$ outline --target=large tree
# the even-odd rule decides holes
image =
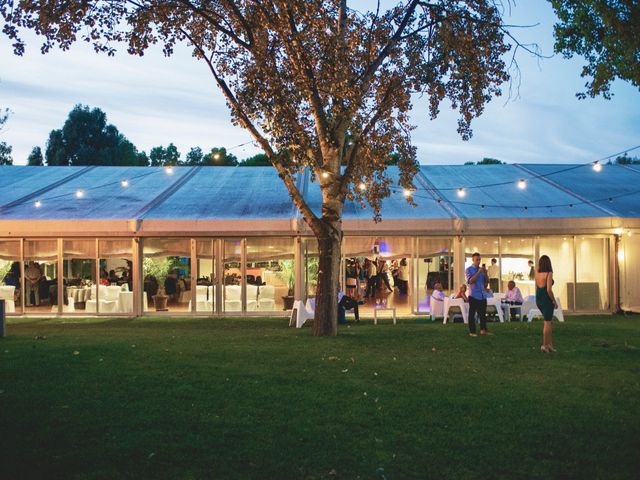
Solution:
[[[582,69],[581,77],[587,77],[586,92],[577,93],[579,97],[602,95],[606,98],[610,97],[610,88],[612,81],[619,78],[630,82],[640,89],[640,2],[636,0],[550,0],[559,19],[554,28],[556,52],[561,53],[567,58],[571,58],[574,54],[583,55],[588,63]]]
[[[13,165],[13,160],[11,155],[12,151],[12,147],[5,142],[0,142],[0,165]],[[7,121],[10,114],[11,113],[9,109],[0,109],[0,133],[4,127],[4,125]]]
[[[45,37],[41,48],[44,53],[57,44],[65,50],[76,40],[87,40],[99,51],[114,55],[117,42],[126,42],[128,53],[141,55],[152,45],[160,43],[169,55],[178,42],[186,42],[206,65],[227,101],[233,122],[248,130],[278,173],[298,209],[317,238],[320,258],[314,327],[314,335],[335,335],[337,331],[337,292],[340,268],[343,206],[347,199],[370,203],[375,219],[379,219],[382,199],[390,194],[391,181],[385,170],[391,152],[399,154],[400,186],[410,190],[417,165],[410,135],[413,127],[408,116],[415,100],[427,102],[431,118],[437,117],[442,101],[459,111],[458,130],[463,139],[471,137],[471,119],[481,114],[490,97],[500,94],[500,85],[509,78],[503,56],[509,49],[509,34],[502,19],[502,0],[401,0],[388,10],[373,2],[358,2],[369,10],[358,11],[346,0],[139,0],[135,1],[77,0],[0,0],[0,12],[6,23],[4,30],[13,40],[15,53],[22,54],[25,47],[20,31],[30,29]],[[314,211],[297,188],[295,175],[308,167],[322,192],[322,207]]]
[[[76,105],[71,111],[62,128],[50,132],[46,148],[46,161],[49,166],[88,165],[117,165],[121,166],[140,165],[146,165],[134,145],[112,124],[108,124],[106,114],[99,108],[90,109],[88,106]]]
[[[27,159],[27,165],[32,166],[44,166],[44,160],[41,148],[39,146],[35,146],[32,150]]]

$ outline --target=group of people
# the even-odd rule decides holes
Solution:
[[[465,270],[466,284],[461,285],[455,298],[460,298],[469,303],[469,336],[477,338],[475,318],[477,314],[480,325],[480,335],[494,335],[488,329],[486,320],[487,300],[499,286],[491,280],[498,279],[496,260],[492,258],[491,265],[488,269],[485,264],[481,264],[481,254],[476,252],[472,256],[472,264]],[[552,288],[553,284],[553,271],[550,258],[546,255],[542,255],[539,260],[537,270],[533,265],[533,261],[529,261],[530,271],[529,277],[535,282],[536,292],[536,305],[544,317],[543,340],[541,351],[547,353],[555,351],[552,339],[552,325],[553,311],[558,308]],[[511,308],[511,305],[522,305],[524,300],[520,291],[512,279],[508,284],[508,289],[502,302],[506,308]],[[430,301],[444,301],[445,297],[441,284],[436,282]]]
[[[380,290],[386,294],[391,293],[396,289],[400,295],[405,296],[408,294],[409,274],[408,262],[405,258],[390,261],[382,258],[375,258],[373,259],[365,258],[364,262],[357,258],[347,259],[346,270],[347,287],[353,290],[351,295],[357,298],[361,297],[361,292],[364,292],[364,298],[378,298]]]

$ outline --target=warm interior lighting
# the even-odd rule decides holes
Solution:
[[[121,181],[121,186],[124,187],[128,187],[129,185],[129,181],[125,179]]]
[[[619,227],[615,229],[614,228],[614,233],[617,235],[622,235],[624,231],[623,232],[623,228]]]
[[[595,161],[592,167],[594,171],[599,172],[602,170],[602,165],[598,162],[600,161]]]
[[[522,190],[523,190],[526,188],[527,184],[526,180],[524,179],[520,179],[517,184],[518,188]]]
[[[458,198],[459,197],[463,198],[466,194],[466,192],[464,188],[459,188],[457,191]]]
[[[81,190],[77,190],[75,193],[76,198],[83,198],[84,196],[84,192]]]

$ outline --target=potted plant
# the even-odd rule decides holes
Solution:
[[[295,298],[294,295],[295,273],[294,262],[293,260],[279,260],[279,266],[280,270],[277,272],[277,276],[288,286],[288,291],[287,296],[282,297],[284,304],[284,310],[292,310]]]
[[[156,294],[152,296],[156,312],[157,311],[168,311],[167,307],[168,297],[165,292],[164,284],[169,272],[171,266],[168,258],[156,259],[146,257],[143,261],[143,267],[144,277],[154,277],[158,283],[158,289]]]

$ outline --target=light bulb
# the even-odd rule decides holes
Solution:
[[[173,167],[169,166],[164,168],[166,169],[165,170],[166,174],[170,175],[173,174]]]
[[[364,183],[360,183],[358,187],[360,191],[365,191],[366,189],[366,184]]]
[[[34,205],[36,208],[40,208],[42,204],[40,200],[36,200],[34,204]]]
[[[408,189],[404,189],[403,191],[403,195],[408,198],[412,196],[412,191]]]
[[[126,188],[127,187],[129,186],[129,181],[125,179],[121,181],[121,186]]]
[[[213,157],[215,160],[219,160],[221,156],[220,153],[215,153],[213,156]]]
[[[598,162],[600,161],[596,161],[594,162],[592,167],[594,171],[599,172],[602,170],[602,165]]]
[[[520,179],[517,184],[518,188],[522,190],[526,188],[527,184],[526,180],[524,179]]]
[[[465,189],[463,188],[458,188],[457,193],[458,197],[465,197],[466,193]]]
[[[323,172],[322,174],[322,178],[325,179],[327,179],[329,177],[329,173],[327,172]]]
[[[80,198],[79,199],[84,197],[84,192],[81,190],[77,190],[75,193],[76,198]]]

